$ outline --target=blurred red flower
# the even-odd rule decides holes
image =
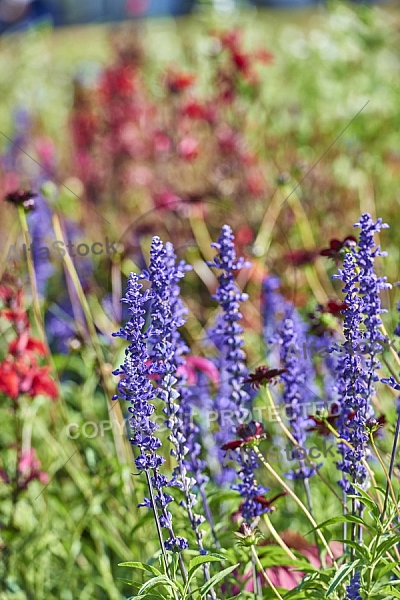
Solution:
[[[177,94],[183,91],[192,86],[196,78],[195,73],[181,71],[177,71],[170,69],[167,73],[166,77],[165,84],[168,90],[172,93]]]

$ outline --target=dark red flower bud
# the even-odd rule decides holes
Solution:
[[[266,365],[262,365],[264,366],[257,367],[254,373],[249,374],[249,377],[245,381],[245,383],[249,383],[254,388],[259,388],[262,384],[270,382],[288,370],[286,369],[271,369]]]
[[[220,448],[225,451],[234,450],[241,447],[243,444],[243,440],[234,440],[225,444]]]
[[[264,434],[264,428],[261,422],[253,421],[249,422],[251,423],[242,424],[237,427],[237,433],[244,441],[249,441]]]
[[[38,195],[31,191],[27,191],[20,189],[9,193],[5,196],[5,200],[15,205],[22,205],[26,211],[30,211],[35,208],[35,204],[33,199]]]
[[[353,236],[348,236],[342,241],[335,238],[330,241],[329,249],[328,247],[320,251],[320,255],[329,257],[335,260],[339,259],[341,256],[341,252],[344,248],[348,248],[356,245],[358,240]]]

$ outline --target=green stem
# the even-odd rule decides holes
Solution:
[[[395,434],[393,444],[388,475],[389,478],[386,484],[386,488],[385,493],[383,509],[381,515],[381,522],[383,523],[387,507],[388,500],[389,494],[389,480],[391,481],[393,471],[399,436],[400,430],[400,412],[397,418]]]
[[[298,505],[306,516],[314,528],[316,528],[317,533],[328,554],[332,561],[332,565],[333,564],[337,570],[338,567],[333,554],[325,538],[322,533],[318,528],[318,525],[304,504],[293,491],[265,459],[258,448],[254,446],[254,451],[262,464],[268,471],[293,499]]]
[[[279,535],[272,523],[267,513],[264,513],[263,518],[264,522],[266,523],[267,527],[271,534],[274,539],[277,543],[286,553],[291,560],[295,561],[299,560],[297,558]]]
[[[262,576],[273,591],[279,600],[283,600],[283,599],[276,587],[274,585],[269,577],[265,571],[260,561],[254,546],[253,544],[251,547],[252,556],[257,566],[260,570]]]
[[[390,491],[392,499],[394,503],[395,509],[397,513],[398,518],[400,519],[400,511],[398,506],[396,497],[394,489],[391,480],[391,478],[377,448],[374,440],[373,433],[370,433],[370,438],[371,444],[385,474]]]
[[[49,354],[48,346],[40,305],[35,271],[33,261],[33,256],[28,256],[27,252],[27,261],[30,284],[32,295],[32,304],[36,323],[41,339],[44,343]],[[25,243],[27,250],[30,246],[31,242],[27,220],[25,210],[23,206],[18,206],[18,212],[21,226]]]
[[[282,430],[291,442],[298,448],[300,447],[297,441],[283,422],[282,418],[280,416],[269,389],[267,386],[265,386],[266,394],[268,400],[276,418],[279,425]],[[342,505],[343,503],[340,497],[334,489],[321,473],[319,469],[317,469],[317,465],[306,455],[304,458],[308,464],[316,469],[316,475],[321,479],[328,488],[335,496]]]
[[[148,470],[145,470],[146,477],[149,491],[151,504],[159,542],[164,564],[165,572],[171,580],[171,575],[163,537],[156,506],[154,492],[150,474]],[[175,600],[179,600],[176,591],[172,588],[172,590]]]

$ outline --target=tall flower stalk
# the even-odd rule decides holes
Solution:
[[[126,295],[121,301],[128,305],[129,321],[120,331],[114,334],[131,342],[126,350],[124,363],[113,373],[123,377],[118,384],[118,393],[113,399],[122,398],[130,403],[128,410],[131,414],[129,422],[132,435],[131,443],[139,449],[139,454],[134,461],[139,473],[145,472],[149,485],[150,499],[145,497],[141,505],[153,509],[157,524],[168,530],[169,538],[163,543],[166,549],[178,552],[188,547],[187,539],[175,535],[172,523],[172,516],[168,509],[168,505],[173,501],[173,497],[165,492],[165,488],[175,483],[160,472],[160,468],[165,460],[157,451],[161,446],[161,441],[155,434],[158,426],[152,418],[155,408],[153,403],[159,395],[159,391],[150,378],[156,369],[152,369],[153,364],[148,347],[149,339],[149,332],[144,330],[147,303],[153,299],[154,293],[151,289],[141,293],[142,286],[137,275],[132,272],[128,280]],[[172,380],[168,377],[166,385],[172,385]]]
[[[184,373],[185,357],[189,350],[178,329],[185,323],[186,310],[180,297],[179,281],[190,267],[182,261],[176,265],[176,255],[172,244],[168,242],[164,246],[158,238],[154,238],[150,254],[149,271],[142,274],[151,282],[153,295],[152,308],[152,320],[149,330],[149,335],[153,345],[150,356],[153,361],[151,373],[160,377],[160,391],[159,396],[165,403],[163,410],[167,417],[165,424],[171,432],[169,438],[173,446],[171,453],[177,461],[177,466],[174,471],[174,480],[182,490],[185,498],[184,503],[200,552],[205,554],[200,526],[204,521],[204,517],[196,512],[194,508],[198,500],[192,490],[197,481],[190,473],[191,461],[186,458],[193,453],[197,456],[197,444],[191,432],[192,410],[190,393]]]
[[[384,337],[380,329],[382,322],[380,316],[385,310],[381,308],[380,291],[390,287],[385,277],[381,278],[376,275],[374,263],[375,257],[386,256],[374,242],[374,234],[387,227],[380,219],[375,223],[369,214],[364,214],[354,226],[361,229],[358,246],[351,248],[345,253],[343,267],[334,277],[343,281],[344,302],[346,306],[344,313],[344,334],[345,340],[342,345],[342,355],[338,361],[337,369],[338,379],[337,386],[339,394],[341,412],[338,422],[338,431],[341,439],[348,443],[338,444],[342,459],[337,465],[344,475],[339,483],[343,489],[346,499],[348,494],[357,494],[353,484],[357,484],[365,487],[367,483],[367,471],[363,463],[368,453],[368,442],[369,436],[368,421],[373,416],[372,397],[375,392],[375,384],[379,379],[377,371],[380,367],[378,356],[382,351],[382,344]],[[352,501],[352,513],[357,510],[362,514],[362,504]],[[359,539],[362,540],[362,529],[359,527]],[[353,527],[352,538],[356,534]]]
[[[211,245],[219,251],[213,261],[208,262],[208,265],[222,271],[218,278],[218,287],[214,298],[222,309],[212,334],[220,353],[219,366],[221,374],[222,384],[215,400],[215,408],[220,428],[216,435],[217,444],[225,450],[230,450],[231,444],[228,440],[236,432],[243,438],[243,442],[233,442],[235,457],[239,467],[237,473],[240,482],[232,485],[232,489],[238,491],[243,499],[240,510],[243,519],[250,525],[254,525],[261,514],[270,510],[268,503],[263,501],[263,496],[270,490],[258,483],[255,474],[258,467],[258,460],[252,444],[245,441],[256,442],[262,432],[262,425],[257,423],[244,424],[246,413],[245,405],[251,399],[243,386],[248,373],[245,363],[246,356],[243,350],[243,329],[240,323],[241,317],[240,304],[247,299],[247,294],[242,293],[235,282],[234,275],[237,270],[251,266],[242,258],[237,258],[234,245],[234,238],[231,228],[224,224],[217,242]],[[231,479],[236,475],[232,473]]]
[[[231,227],[224,225],[221,230],[221,234],[217,241],[211,245],[219,251],[213,261],[208,261],[207,265],[222,271],[218,277],[218,286],[215,294],[212,298],[218,302],[222,313],[218,314],[216,325],[210,335],[219,351],[218,362],[217,366],[220,372],[221,384],[214,403],[214,407],[217,414],[219,429],[216,435],[216,441],[219,447],[230,438],[245,415],[244,405],[249,398],[248,394],[243,388],[243,383],[248,374],[245,364],[246,355],[243,350],[243,329],[240,323],[242,316],[239,305],[249,297],[240,291],[235,282],[235,271],[251,266],[242,258],[237,258],[234,245],[234,238]]]

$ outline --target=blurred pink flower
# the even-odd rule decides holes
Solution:
[[[45,168],[50,168],[53,166],[55,157],[55,145],[52,139],[46,136],[42,136],[36,140],[35,144],[38,155],[39,160]]]
[[[15,172],[9,172],[4,174],[2,181],[2,189],[3,195],[6,195],[11,192],[20,187],[20,180],[19,175]]]
[[[190,136],[187,136],[180,141],[178,145],[178,151],[181,157],[187,160],[192,160],[198,156],[199,152],[199,145],[196,139]]]
[[[157,209],[163,209],[173,210],[177,208],[181,205],[183,201],[179,196],[168,190],[163,191],[154,193],[153,196],[153,200],[154,204]]]
[[[212,383],[217,384],[219,383],[219,374],[218,370],[211,360],[203,357],[197,356],[187,356],[185,365],[179,367],[177,371],[178,374],[181,374],[186,376],[189,384],[194,386],[197,382],[197,375],[196,370],[202,371],[204,373],[208,376]]]
[[[40,470],[41,464],[37,457],[34,449],[32,448],[22,454],[19,460],[18,467],[18,471],[20,475],[18,486],[21,489],[26,489],[28,485],[32,480],[37,479],[43,484],[47,484],[49,480],[48,474]]]
[[[169,137],[164,133],[160,131],[159,131],[155,133],[154,138],[154,148],[156,152],[160,153],[167,152],[170,150],[171,146],[171,141]]]
[[[125,3],[126,10],[128,14],[132,14],[137,16],[142,15],[146,12],[149,7],[150,1],[148,0],[126,0],[126,5]]]

